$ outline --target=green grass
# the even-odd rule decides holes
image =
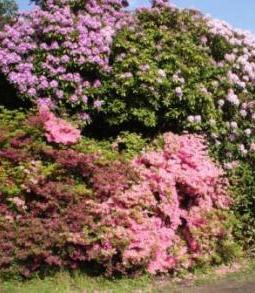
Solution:
[[[152,285],[153,281],[147,276],[132,278],[112,279],[108,279],[104,277],[90,277],[84,274],[78,273],[72,276],[68,273],[64,272],[65,273],[59,273],[52,277],[48,277],[44,279],[36,278],[25,282],[15,281],[11,281],[1,282],[0,287],[0,293],[82,293],[109,292],[113,293],[144,292],[152,292]]]
[[[216,286],[219,290],[227,284],[231,284],[235,287],[235,284],[244,286],[249,282],[254,282],[254,289],[255,287],[255,260],[248,261],[244,260],[241,264],[240,270],[224,275],[218,275],[213,268],[205,271],[199,270],[192,275],[191,281],[184,278],[182,282],[176,282],[168,276],[161,278],[153,278],[146,275],[139,277],[131,278],[123,277],[125,278],[108,279],[105,277],[91,277],[84,273],[78,272],[72,275],[67,272],[58,273],[52,277],[47,277],[43,279],[37,278],[23,282],[19,281],[4,281],[0,282],[0,293],[104,293],[181,293],[200,292],[198,289],[204,289],[204,292],[212,292],[209,290]]]

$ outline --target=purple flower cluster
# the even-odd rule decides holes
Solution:
[[[125,12],[121,10],[122,5],[120,0],[106,0],[102,1],[94,0],[85,1],[55,0],[46,0],[41,8],[37,7],[31,12],[21,14],[14,25],[7,25],[0,34],[0,69],[5,75],[9,82],[14,85],[20,94],[36,102],[40,99],[50,98],[52,106],[67,108],[74,107],[83,113],[87,111],[90,107],[96,111],[100,108],[98,100],[91,92],[100,85],[100,72],[110,71],[108,59],[113,37],[117,30],[131,22],[131,17]],[[83,98],[90,91],[90,100]],[[79,4],[79,9],[75,9],[75,4]]]
[[[207,18],[206,20],[209,28],[209,32],[213,35],[220,36],[226,40],[232,47],[232,52],[226,54],[224,62],[229,63],[232,67],[232,71],[229,72],[229,78],[231,82],[238,85],[242,88],[244,88],[248,85],[255,85],[255,64],[254,60],[255,54],[255,37],[251,32],[239,29],[235,29],[230,25],[224,21],[216,20],[218,19]]]
[[[234,28],[226,22],[208,17],[203,17],[208,27],[208,33],[201,41],[201,45],[206,46],[210,51],[210,44],[204,40],[211,40],[215,37],[217,39],[222,39],[229,47],[228,52],[223,55],[223,59],[219,61],[214,60],[216,66],[223,67],[227,69],[226,77],[224,81],[228,91],[217,100],[218,109],[223,113],[228,112],[228,115],[224,116],[224,121],[223,125],[228,130],[225,132],[223,131],[222,137],[212,137],[216,135],[213,132],[211,137],[214,138],[217,145],[222,144],[222,140],[230,141],[238,146],[238,151],[242,156],[246,156],[250,152],[254,151],[252,146],[253,144],[255,109],[254,104],[255,72],[255,36],[248,31]],[[224,87],[223,84],[215,84],[216,88]]]

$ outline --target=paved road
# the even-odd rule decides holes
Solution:
[[[193,287],[183,289],[179,289],[172,293],[255,293],[255,280],[248,282],[244,283],[240,282],[230,282],[214,285],[205,286],[199,287]],[[171,293],[171,291],[165,291],[165,293],[167,292]]]
[[[216,283],[212,283],[207,285],[184,287],[180,287],[175,289],[171,288],[171,286],[167,286],[163,287],[158,290],[158,293],[255,293],[255,275],[254,278],[247,280],[223,280]]]

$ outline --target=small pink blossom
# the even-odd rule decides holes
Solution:
[[[94,103],[94,108],[98,109],[99,111],[102,107],[103,103],[103,101],[99,100],[95,100]]]
[[[183,91],[181,87],[177,87],[175,90],[175,94],[180,98],[183,96]]]

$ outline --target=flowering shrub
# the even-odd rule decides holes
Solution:
[[[231,218],[227,211],[231,202],[227,193],[228,183],[224,176],[223,171],[210,160],[203,139],[192,135],[175,136],[169,133],[163,136],[163,149],[145,152],[128,162],[122,159],[107,160],[99,152],[87,154],[70,147],[66,148],[45,142],[38,123],[40,117],[29,117],[16,113],[2,111],[0,129],[0,247],[0,274],[22,273],[25,277],[36,271],[46,272],[54,268],[77,268],[86,265],[97,264],[109,274],[117,272],[128,273],[136,271],[147,271],[153,274],[163,272],[174,271],[204,263],[217,263],[225,259],[229,247],[233,246],[231,235]]]
[[[227,182],[221,178],[222,171],[211,162],[206,153],[205,146],[201,138],[187,135],[178,137],[167,133],[164,137],[165,145],[163,151],[155,151],[143,154],[133,161],[133,165],[140,175],[140,182],[121,194],[114,195],[106,201],[95,206],[98,215],[102,217],[101,225],[108,227],[103,238],[106,239],[109,234],[127,243],[123,253],[123,267],[129,269],[142,266],[151,273],[164,272],[175,270],[182,267],[192,267],[197,261],[204,262],[215,262],[218,244],[231,237],[224,223],[227,218],[225,211],[230,204],[230,200],[226,192]],[[101,250],[115,251],[114,242],[107,242],[107,246],[98,247],[96,253]],[[115,231],[109,230],[113,226]]]
[[[225,68],[216,66],[205,45],[201,44],[201,40],[207,32],[206,23],[202,17],[195,18],[190,11],[180,11],[172,7],[163,6],[163,8],[156,7],[151,9],[142,9],[136,13],[136,21],[133,26],[125,27],[114,39],[111,57],[112,68],[111,75],[104,85],[103,95],[105,100],[106,121],[111,125],[117,125],[121,124],[125,127],[135,126],[138,124],[141,129],[145,127],[151,129],[172,129],[180,131],[184,129],[201,130],[208,130],[211,126],[209,122],[213,119],[217,120],[219,115],[214,96],[219,96],[223,94],[216,91],[214,83],[220,80],[226,80],[225,76],[227,72]]]
[[[7,25],[0,34],[0,68],[8,80],[18,91],[19,95],[40,104],[45,104],[60,111],[67,111],[76,114],[85,122],[91,120],[87,112],[96,112],[101,109],[102,103],[92,92],[101,85],[100,79],[101,73],[109,71],[108,59],[113,36],[122,27],[130,22],[129,15],[121,11],[122,4],[120,0],[90,1],[68,1],[46,0],[40,9],[39,6],[31,12],[21,14],[17,21],[12,25]]]
[[[221,161],[229,176],[236,204],[232,208],[240,222],[236,227],[236,234],[239,239],[249,251],[254,251],[254,187],[255,178],[254,173],[255,135],[254,131],[255,111],[254,95],[255,85],[255,38],[251,33],[233,28],[228,23],[203,16],[200,12],[191,10],[181,10],[167,6],[162,1],[154,3],[154,9],[141,9],[136,12],[136,20],[133,26],[125,27],[119,32],[114,40],[111,55],[111,62],[112,70],[109,78],[104,81],[102,95],[105,101],[104,108],[105,113],[102,117],[108,125],[125,129],[130,129],[151,135],[154,131],[197,132],[205,134],[209,140],[209,146],[215,158]]]
[[[255,241],[254,240],[255,235],[254,231],[255,223],[255,217],[254,208],[255,200],[254,195],[255,189],[254,180],[255,176],[254,163],[254,157],[248,159],[251,161],[242,161],[229,163],[225,164],[227,168],[228,177],[230,178],[231,190],[235,204],[232,207],[233,210],[239,222],[235,227],[235,232],[234,230],[235,237],[242,245],[244,249],[249,256],[254,256]]]

